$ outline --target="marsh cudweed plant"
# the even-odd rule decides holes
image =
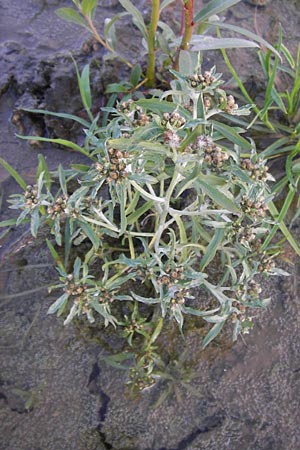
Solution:
[[[232,328],[234,341],[240,334],[249,332],[256,309],[267,306],[268,299],[261,298],[261,275],[277,275],[272,255],[264,249],[263,243],[272,225],[267,203],[271,200],[269,184],[273,179],[264,160],[256,153],[254,143],[243,137],[241,128],[230,124],[231,118],[249,113],[249,106],[241,107],[222,88],[222,80],[214,70],[185,76],[177,73],[169,91],[149,99],[121,101],[113,108],[104,108],[111,118],[106,128],[97,127],[97,118],[86,131],[85,147],[79,149],[86,157],[86,163],[57,171],[58,185],[41,156],[36,185],[27,186],[23,194],[16,195],[11,199],[12,207],[22,211],[16,223],[21,223],[30,217],[32,233],[35,237],[41,224],[49,227],[54,238],[47,243],[57,264],[59,282],[50,289],[61,292],[47,312],[63,316],[65,325],[81,316],[119,330],[130,346],[142,341],[136,354],[136,364],[130,376],[139,389],[151,382],[159,354],[157,339],[169,322],[174,320],[183,331],[187,315],[197,320],[208,322],[211,326],[201,345],[206,346],[217,336],[227,322]]]

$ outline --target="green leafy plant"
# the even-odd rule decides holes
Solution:
[[[264,244],[264,249],[271,242],[279,227],[284,237],[283,242],[287,240],[296,253],[300,255],[300,250],[298,244],[284,223],[288,215],[291,215],[292,208],[298,195],[299,171],[299,152],[300,140],[298,119],[299,101],[299,67],[300,55],[299,48],[295,59],[282,42],[282,31],[280,28],[278,42],[274,49],[268,46],[257,52],[266,83],[265,90],[260,93],[260,104],[256,105],[236,71],[232,65],[225,48],[221,49],[224,60],[242,94],[240,98],[253,104],[254,117],[249,125],[240,119],[238,123],[250,130],[251,135],[258,139],[263,135],[269,136],[270,144],[265,148],[260,150],[260,157],[269,161],[281,157],[285,157],[285,173],[276,177],[277,183],[273,185],[272,194],[275,199],[285,196],[283,203],[276,206],[273,202],[269,202],[269,209],[275,221],[273,228]],[[220,28],[234,29],[237,27],[223,23],[221,27],[216,23],[218,37],[221,38]],[[287,88],[284,92],[279,89],[281,77],[288,79]],[[291,225],[299,216],[297,211],[299,204],[298,196],[296,211],[293,218],[289,219]]]
[[[287,274],[274,266],[277,248],[270,245],[268,236],[274,225],[270,184],[274,181],[262,155],[257,153],[254,142],[243,137],[244,129],[235,125],[228,125],[228,119],[248,116],[252,105],[238,106],[233,96],[226,93],[220,76],[214,68],[203,73],[198,65],[187,68],[184,60],[184,73],[172,71],[174,77],[169,90],[156,97],[122,101],[114,107],[102,108],[110,117],[106,126],[98,127],[98,117],[92,118],[88,66],[78,76],[81,96],[91,122],[68,115],[57,114],[81,122],[86,136],[84,147],[67,140],[33,137],[37,140],[59,143],[79,152],[86,158],[85,162],[66,169],[61,166],[50,174],[44,159],[40,156],[36,185],[28,186],[7,162],[0,161],[14,177],[24,191],[11,197],[12,208],[22,210],[16,222],[21,224],[30,217],[32,234],[36,236],[40,227],[48,227],[53,237],[47,244],[57,266],[60,281],[51,288],[62,291],[48,312],[63,316],[65,324],[83,316],[90,322],[112,327],[124,338],[132,351],[124,355],[134,359],[130,382],[139,389],[153,383],[156,368],[162,367],[160,339],[174,321],[183,332],[187,321],[201,321],[206,334],[202,343],[204,348],[219,334],[226,323],[233,325],[233,340],[253,326],[253,312],[268,305],[269,299],[261,298],[261,276]]]
[[[178,71],[181,52],[191,51],[208,50],[224,48],[251,47],[257,47],[261,44],[276,53],[275,49],[262,38],[242,28],[222,23],[217,16],[241,0],[210,0],[199,12],[194,13],[194,0],[181,0],[182,8],[182,15],[181,36],[177,37],[175,31],[171,29],[169,25],[161,20],[161,14],[165,8],[175,1],[173,0],[152,0],[151,16],[148,25],[139,9],[129,0],[118,0],[126,11],[106,20],[103,32],[103,37],[99,34],[93,21],[98,1],[94,0],[72,0],[76,8],[64,7],[56,11],[59,16],[65,20],[70,21],[87,29],[94,37],[108,52],[107,57],[116,57],[132,69],[132,76],[137,71],[136,66],[121,55],[118,46],[116,23],[126,15],[130,15],[133,23],[139,30],[145,43],[147,56],[146,71],[145,75],[140,72],[140,81],[135,83],[138,87],[145,82],[148,87],[153,87],[158,77],[163,80],[164,76],[157,67],[159,62],[164,73],[169,66]],[[219,27],[228,29],[247,38],[225,38],[221,39],[207,34],[219,28]],[[126,87],[123,83],[119,88],[121,92],[126,92]]]

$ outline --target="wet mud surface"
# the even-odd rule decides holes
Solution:
[[[142,392],[140,397],[131,400],[124,386],[128,373],[105,365],[103,357],[107,352],[96,340],[84,339],[73,325],[64,328],[60,319],[45,314],[53,299],[45,287],[56,281],[56,273],[44,244],[46,235],[34,242],[25,226],[4,236],[0,254],[0,311],[0,449],[6,450],[298,450],[300,434],[299,402],[300,394],[300,332],[299,296],[300,262],[290,255],[291,264],[285,267],[292,274],[289,278],[273,278],[264,286],[265,296],[272,296],[271,306],[255,318],[255,327],[249,336],[226,350],[214,346],[206,352],[200,352],[200,339],[196,330],[188,332],[181,344],[192,357],[192,380],[186,388],[182,382],[185,374],[177,370],[171,383],[162,382]],[[118,62],[103,64],[103,51],[90,43],[88,34],[74,26],[62,22],[53,14],[57,6],[70,6],[70,1],[48,0],[2,0],[0,7],[1,18],[0,51],[1,62],[0,89],[1,156],[16,168],[28,182],[33,181],[38,153],[44,154],[51,168],[79,161],[81,157],[57,147],[43,146],[37,147],[15,137],[15,133],[82,139],[81,131],[67,121],[24,113],[21,108],[40,108],[83,115],[73,64],[69,54],[71,50],[80,66],[93,60],[93,79],[94,107],[96,112],[104,104],[103,89],[107,81],[117,80],[123,70]],[[280,19],[283,26],[285,44],[295,55],[300,18],[300,4],[296,1],[281,2],[272,0],[265,7],[256,8],[244,2],[232,9],[228,16],[231,22],[259,32],[274,44]],[[254,91],[261,81],[254,52],[230,52],[233,64],[241,69],[244,79],[253,81]],[[1,220],[12,217],[14,212],[7,209],[6,197],[19,189],[4,170],[0,167],[1,197]],[[100,23],[121,9],[111,0],[105,0],[97,19]],[[170,7],[167,19],[176,23],[176,13]],[[149,15],[149,2],[139,2],[144,13]],[[129,28],[124,33],[123,46],[133,30]],[[138,39],[130,51],[137,58]],[[210,53],[206,64],[215,64]],[[218,71],[223,71],[221,60],[217,65]],[[292,230],[299,239],[299,227]],[[168,389],[171,393],[160,403]]]

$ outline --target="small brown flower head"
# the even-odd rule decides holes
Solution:
[[[267,213],[268,208],[266,204],[265,205],[264,200],[265,199],[261,198],[256,201],[249,199],[245,194],[242,198],[241,203],[241,207],[242,211],[250,216],[254,219],[256,219],[260,217],[265,217]]]
[[[157,283],[161,285],[168,286],[171,284],[171,278],[167,275],[163,275],[161,276],[157,279]]]
[[[195,142],[192,146],[197,152],[203,153],[203,158],[207,165],[217,167],[215,168],[220,168],[223,166],[224,162],[228,160],[230,156],[225,152],[221,150],[223,149],[215,144],[210,136],[202,135],[198,136]]]
[[[155,384],[155,379],[150,375],[145,372],[143,373],[135,368],[131,368],[129,374],[130,380],[129,384],[133,385],[133,387],[140,391],[144,390],[144,389],[148,388],[154,384]]]
[[[242,227],[240,227],[240,229],[238,233],[238,240],[242,245],[246,245],[246,246],[253,242],[256,238],[255,231],[253,227],[246,225],[248,226]]]
[[[245,170],[249,172],[249,175],[253,180],[267,182],[265,181],[269,180],[273,178],[269,175],[269,167],[264,165],[260,163],[255,164],[250,161],[250,159],[243,159],[241,162],[241,167]]]
[[[144,126],[148,124],[150,122],[151,116],[150,116],[143,112],[142,108],[137,107],[136,111],[134,115],[133,125],[136,127]]]
[[[99,303],[107,305],[111,304],[114,300],[114,293],[110,292],[105,288],[101,288],[100,292],[99,293],[98,299]]]
[[[228,154],[222,151],[221,147],[214,145],[213,150],[209,149],[209,152],[205,151],[204,154],[204,160],[209,166],[213,166],[217,168],[221,168],[223,165],[229,158]]]
[[[185,277],[183,272],[184,270],[182,266],[179,266],[175,268],[168,267],[165,269],[165,273],[158,278],[158,284],[163,284],[161,285],[169,286],[177,283],[180,281],[184,280]]]
[[[65,209],[66,211],[68,197],[64,195],[62,195],[55,200],[53,204],[52,204],[47,208],[47,212],[49,216],[54,219],[55,218],[60,216],[65,215]]]
[[[162,126],[167,128],[176,129],[180,128],[185,125],[186,121],[184,117],[179,114],[179,113],[175,111],[171,113],[164,113],[161,123]]]
[[[230,95],[226,97],[226,102],[225,109],[223,110],[229,114],[235,114],[235,112],[238,108],[238,106],[236,102],[235,101],[234,97],[231,95]]]
[[[133,110],[134,106],[134,101],[131,99],[127,100],[129,101],[125,101],[118,104],[117,109],[120,112],[126,114],[130,113]]]
[[[210,109],[211,109],[212,105],[212,101],[210,97],[208,96],[204,96],[203,100],[203,104],[206,111]]]
[[[207,87],[212,85],[217,80],[215,76],[210,72],[212,71],[205,71],[204,74],[198,73],[200,74],[195,74],[186,78],[192,88],[195,88],[204,89]]]
[[[126,161],[129,156],[127,152],[118,150],[113,148],[108,148],[108,154],[109,162],[103,166],[104,170],[102,173],[106,176],[107,182],[120,182],[127,177],[126,165]]]
[[[36,185],[28,185],[24,193],[24,199],[25,207],[28,208],[34,208],[38,203],[38,186]]]
[[[84,283],[78,282],[75,281],[73,276],[74,275],[70,274],[66,277],[65,285],[64,289],[66,293],[74,297],[76,297],[76,301],[78,302],[82,300],[86,297],[86,293],[87,287]]]
[[[181,142],[181,138],[175,132],[171,130],[166,130],[164,133],[164,143],[168,145],[173,148],[175,148],[179,147]]]
[[[108,161],[103,160],[100,162],[96,162],[92,167],[95,171],[95,180],[102,179],[102,178],[107,176],[109,169],[109,165]]]
[[[258,297],[259,295],[262,291],[261,285],[255,281],[253,280],[252,279],[249,283],[248,290],[248,294],[253,297]]]
[[[263,256],[258,267],[258,271],[261,272],[268,272],[272,271],[273,268],[274,270],[275,264],[272,258],[265,256]]]
[[[131,99],[129,100],[121,103],[117,106],[117,110],[121,113],[125,114],[129,119],[131,119],[132,124],[136,127],[143,126],[147,125],[150,121],[152,117],[151,116],[146,114],[142,107],[141,108],[138,104],[137,106],[134,101]]]

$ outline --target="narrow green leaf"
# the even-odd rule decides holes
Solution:
[[[203,317],[203,319],[209,323],[217,323],[224,322],[226,320],[227,316],[226,317],[218,315],[210,315],[212,316]]]
[[[134,181],[133,180],[129,180],[132,186],[140,193],[143,198],[153,200],[154,202],[163,203],[165,202],[165,199],[163,198],[158,197],[154,195],[153,195],[146,191]]]
[[[204,109],[203,99],[201,95],[199,95],[197,103],[197,118],[204,119],[205,117],[205,107]]]
[[[90,168],[90,166],[82,164],[73,164],[71,165],[72,169],[73,169],[79,172],[88,172],[88,171]]]
[[[163,0],[163,1],[160,6],[160,11],[161,11],[175,1],[173,0]]]
[[[82,4],[81,6],[83,14],[87,16],[92,17],[95,8],[96,8],[98,1],[99,0],[82,0]]]
[[[138,27],[142,34],[145,39],[147,40],[148,33],[147,28],[145,24],[143,16],[141,13],[134,5],[130,0],[119,0],[119,2],[123,7],[125,9],[130,13],[135,21],[136,26]]]
[[[293,57],[290,52],[284,44],[281,44],[281,50],[290,66],[293,70],[295,67],[295,61]]]
[[[68,300],[70,294],[64,293],[50,306],[47,312],[47,314],[52,314],[56,312],[65,306]]]
[[[100,244],[100,240],[97,234],[96,233],[89,224],[85,223],[87,222],[80,221],[79,224],[80,227],[84,233],[89,239],[92,242],[93,246],[95,249],[96,250],[98,249]]]
[[[106,105],[108,108],[114,106],[116,102],[118,95],[117,93],[112,93],[110,96]],[[108,123],[109,113],[108,111],[104,111],[102,122],[102,127],[106,127]]]
[[[17,225],[16,224],[17,219],[7,219],[9,220],[5,220],[0,222],[0,226],[1,228],[6,227]]]
[[[130,76],[130,82],[133,87],[137,86],[140,81],[142,73],[141,67],[139,63],[132,68]]]
[[[210,316],[220,310],[220,308],[216,308],[212,310],[206,311],[197,310],[193,308],[184,306],[182,306],[182,311],[185,313],[194,315],[200,317]]]
[[[149,210],[150,210],[154,203],[154,201],[147,201],[140,207],[131,214],[128,216],[127,221],[128,225],[131,225],[136,221],[144,214]]]
[[[275,155],[287,152],[288,152],[296,147],[294,146],[290,146],[284,147],[284,145],[291,141],[289,137],[284,137],[279,139],[278,139],[273,143],[266,148],[265,150],[260,153],[260,156],[264,159],[266,159]]]
[[[144,297],[134,293],[135,292],[131,292],[131,294],[135,300],[136,300],[143,303],[148,304],[155,304],[160,303],[160,299],[158,298]]]
[[[277,50],[270,44],[264,39],[262,38],[258,35],[244,28],[243,28],[233,25],[227,23],[219,22],[212,22],[208,21],[207,25],[222,29],[227,29],[243,35],[251,39],[259,44],[264,48],[265,47],[269,49],[273,53],[279,57],[281,57],[280,56]],[[224,2],[219,2],[222,3],[226,3]]]
[[[235,144],[243,148],[243,150],[252,150],[252,144],[244,138],[241,136],[239,134],[234,128],[216,121],[212,120],[211,122],[213,123],[214,129],[221,133],[223,136]]]
[[[58,172],[60,184],[62,191],[65,196],[67,196],[67,187],[66,183],[65,174],[64,170],[61,164],[59,164],[58,168]]]
[[[214,50],[228,48],[251,48],[260,47],[257,43],[248,40],[237,38],[217,38],[210,36],[203,36],[197,35],[192,38],[190,43],[192,51],[197,51]]]
[[[202,343],[202,347],[203,349],[214,339],[215,339],[218,334],[219,334],[223,327],[225,322],[225,320],[222,322],[216,323],[210,330],[204,339]]]
[[[49,171],[48,166],[44,157],[42,154],[38,154],[38,160],[39,162],[37,172],[37,178],[39,177],[42,172],[44,172],[43,179],[46,186],[48,190],[50,190],[51,184],[51,176]]]
[[[200,271],[203,271],[210,262],[214,259],[216,254],[223,239],[225,231],[224,229],[220,228],[221,229],[217,229],[214,235],[206,249],[206,251],[200,262]]]
[[[70,218],[68,217],[66,217],[65,227],[64,238],[64,263],[65,267],[68,267],[68,265],[70,253],[72,241],[71,237],[70,222]]]
[[[141,99],[136,102],[136,104],[148,109],[154,112],[159,113],[163,113],[161,114],[168,112],[170,113],[174,111],[174,104],[167,101],[163,101],[156,99]],[[186,110],[180,106],[175,110],[177,110],[184,118],[189,119],[191,118],[191,114]]]
[[[279,61],[280,56],[275,56],[271,72],[268,72],[268,81],[266,90],[265,95],[265,103],[263,108],[261,112],[263,118],[268,112],[268,110],[272,103],[273,98],[272,93],[274,93],[274,86],[275,78],[277,74],[277,69]]]
[[[85,103],[87,108],[90,109],[92,105],[91,94],[90,83],[89,66],[88,64],[84,66],[84,67],[81,74],[81,84],[82,90],[81,94]]]
[[[76,257],[73,267],[73,272],[75,280],[78,280],[80,277],[80,271],[82,263],[80,257]]]
[[[198,177],[197,182],[201,187],[204,192],[216,203],[229,211],[237,213],[239,210],[238,208],[232,200],[216,188],[213,186],[208,184],[204,181]]]
[[[283,220],[291,204],[294,197],[295,193],[294,189],[290,187],[290,191],[286,197],[284,204],[279,213],[276,207],[272,201],[268,203],[268,207],[271,214],[276,222],[268,236],[264,242],[262,246],[262,251],[267,249],[268,246],[275,234],[279,227],[285,238],[289,243],[296,253],[300,256],[300,250],[299,246],[290,232],[284,223]]]
[[[37,237],[38,230],[40,226],[41,222],[41,218],[40,217],[38,207],[31,212],[31,222],[30,227],[32,236]]]
[[[2,158],[0,158],[0,163],[9,173],[15,180],[20,186],[23,190],[26,190],[26,186],[27,186],[26,182],[24,180],[13,167]]]
[[[90,30],[83,17],[75,10],[71,8],[64,7],[56,10],[55,13],[57,15],[63,19],[70,22],[75,23],[82,26],[87,29]]]
[[[70,141],[64,139],[56,138],[47,138],[35,136],[29,136],[15,135],[19,138],[25,140],[33,140],[37,141],[53,143],[55,144],[62,145],[76,151],[81,153],[90,158],[91,158],[91,156],[88,151],[85,150],[76,144]],[[1,160],[0,158],[0,162],[1,164]],[[26,188],[26,183],[25,186]]]
[[[186,50],[181,50],[179,54],[179,70],[180,74],[186,76],[190,75],[194,73],[194,66],[191,54],[191,52]]]
[[[90,127],[90,123],[83,119],[74,115],[66,113],[62,113],[52,112],[47,110],[37,109],[21,108],[23,112],[24,111],[29,112],[35,114],[42,114],[54,116],[61,118],[63,118],[75,121],[79,123],[85,127],[85,128],[89,128]]]
[[[149,346],[153,344],[157,339],[161,332],[163,325],[163,319],[164,318],[160,317],[157,324],[155,329],[150,339],[148,344]]]
[[[112,83],[107,85],[105,90],[105,94],[116,93],[127,93],[130,88],[130,87],[126,85],[123,83]]]
[[[195,15],[194,20],[195,23],[200,22],[202,22],[206,20],[210,17],[214,15],[216,15],[224,11],[230,7],[240,2],[240,0],[212,0],[206,5]]]
[[[51,255],[55,262],[62,272],[66,274],[66,272],[61,260],[60,256],[59,255],[52,244],[47,238],[46,241],[46,242],[51,254]]]
[[[121,364],[122,362],[127,360],[133,358],[134,354],[133,353],[125,352],[127,353],[121,353],[114,355],[104,356],[100,356],[100,359],[104,360],[107,364],[113,367],[120,369],[128,370],[128,363],[127,365],[123,365]]]

